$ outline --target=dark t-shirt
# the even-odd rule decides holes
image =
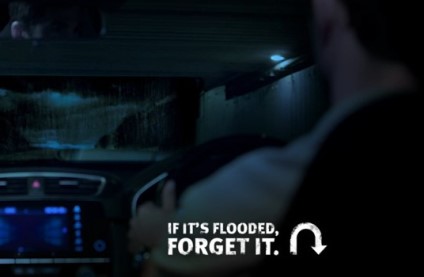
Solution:
[[[279,240],[280,256],[269,258],[260,268],[257,275],[262,277],[268,271],[275,270],[279,275],[295,273],[299,276],[310,274],[346,273],[389,272],[393,270],[412,271],[421,264],[415,262],[420,256],[417,251],[421,251],[421,241],[420,222],[422,215],[422,181],[423,136],[422,132],[423,104],[423,93],[414,93],[397,94],[369,104],[347,118],[328,136],[307,172],[289,213],[284,219]],[[293,256],[288,252],[291,232],[294,226],[304,222],[311,222],[319,227],[323,236],[323,244],[328,246],[319,257],[310,247],[316,245],[312,233],[306,231],[299,235],[298,256]]]

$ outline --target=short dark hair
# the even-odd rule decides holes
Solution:
[[[350,23],[362,45],[374,56],[380,58],[402,63],[406,65],[419,80],[421,76],[418,76],[419,69],[418,68],[422,62],[422,51],[424,51],[423,45],[419,37],[422,32],[420,29],[421,18],[424,14],[421,10],[420,5],[420,1],[414,0],[405,0],[401,1],[389,0],[340,0],[347,8],[350,19]]]

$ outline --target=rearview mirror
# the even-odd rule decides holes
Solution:
[[[29,39],[35,40],[46,39],[58,39],[62,40],[73,39],[85,39],[98,38],[106,34],[107,30],[105,16],[105,12],[118,8],[125,0],[109,0],[105,1],[91,0],[82,1],[78,0],[64,0],[60,1],[44,0],[0,0],[0,39],[12,39],[16,40]]]

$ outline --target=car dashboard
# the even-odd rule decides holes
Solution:
[[[127,250],[127,242],[126,238],[129,215],[129,205],[125,205],[127,196],[124,190],[124,184],[117,175],[94,170],[68,169],[53,167],[33,168],[2,169],[0,173],[0,262],[1,276],[126,276],[131,274],[131,257]]]
[[[86,276],[101,277],[138,276],[140,261],[138,255],[133,256],[128,250],[128,227],[130,219],[136,214],[137,207],[149,201],[158,203],[158,196],[166,180],[174,180],[178,185],[176,189],[177,201],[185,189],[213,173],[226,164],[243,154],[261,147],[282,147],[286,144],[278,140],[261,136],[236,136],[222,138],[178,152],[163,160],[139,162],[93,162],[43,161],[1,165],[0,176],[0,264],[1,276],[70,276],[75,277]]]

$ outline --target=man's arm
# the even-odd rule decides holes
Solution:
[[[284,215],[301,180],[304,171],[309,163],[313,145],[309,139],[304,139],[284,149],[274,148],[259,150],[243,156],[225,167],[210,177],[192,186],[184,192],[179,208],[172,216],[163,220],[163,229],[160,233],[165,234],[153,248],[152,255],[152,261],[159,270],[187,276],[220,276],[254,266],[261,261],[264,257],[252,255],[223,256],[211,255],[172,255],[168,255],[168,237],[166,233],[166,226],[168,222],[178,222],[182,224],[192,222],[220,223],[257,222],[271,222],[277,225]],[[147,219],[142,216],[137,219],[150,232],[159,232],[148,227],[152,220]],[[136,236],[144,233],[134,230],[132,234]],[[148,244],[148,235],[144,237],[144,245]],[[160,216],[160,213],[152,212],[150,216]],[[250,254],[254,251],[245,251]]]

